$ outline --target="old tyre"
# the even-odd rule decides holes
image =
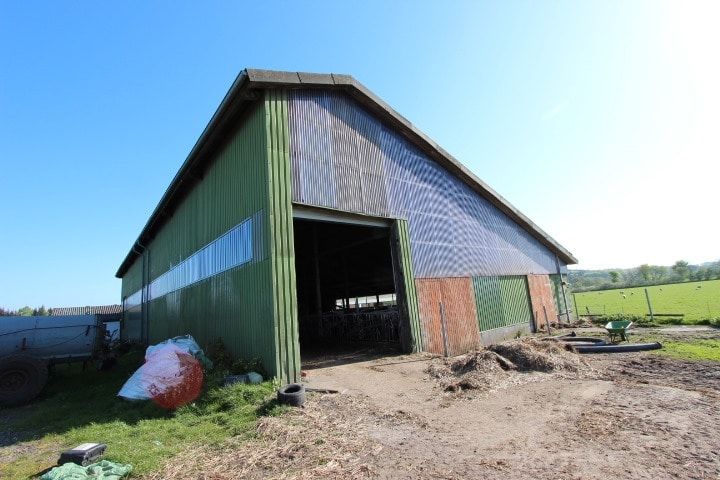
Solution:
[[[13,406],[27,403],[38,395],[42,390],[47,382],[48,372],[47,362],[38,358],[22,354],[14,354],[0,358],[0,406]]]
[[[301,407],[305,401],[305,387],[301,384],[289,384],[277,390],[277,398],[279,403],[297,407]]]

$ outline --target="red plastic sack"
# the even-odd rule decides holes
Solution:
[[[169,409],[176,409],[196,399],[201,393],[203,381],[203,371],[200,362],[182,349],[172,344],[165,344],[155,349],[146,356],[146,361],[132,376],[121,389],[119,396],[134,400],[150,399],[161,407]]]
[[[203,371],[199,361],[190,354],[177,352],[177,363],[171,371],[165,371],[154,375],[154,382],[148,387],[151,395],[151,400],[161,407],[168,409],[176,409],[195,400],[201,393],[203,381]]]

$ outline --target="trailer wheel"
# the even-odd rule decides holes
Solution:
[[[0,358],[0,405],[7,406],[14,406],[28,402],[36,397],[42,390],[47,382],[48,374],[48,367],[46,361],[32,356],[20,354],[15,354]]]

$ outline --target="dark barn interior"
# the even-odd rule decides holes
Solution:
[[[345,353],[368,347],[394,350],[400,348],[400,321],[396,302],[389,228],[295,219],[294,224],[300,344],[302,357]]]

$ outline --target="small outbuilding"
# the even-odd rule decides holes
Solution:
[[[152,342],[189,332],[204,346],[218,339],[237,357],[260,360],[268,372],[286,381],[298,380],[302,354],[337,352],[358,344],[450,355],[460,354],[485,343],[531,331],[568,313],[563,276],[576,259],[517,209],[355,79],[347,75],[247,70],[239,75],[168,188],[115,275],[122,279],[122,336],[131,341]]]

